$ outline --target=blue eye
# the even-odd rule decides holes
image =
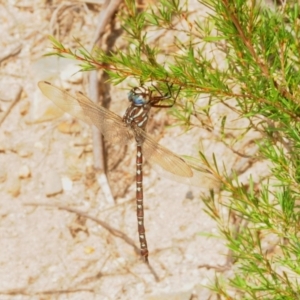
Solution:
[[[146,103],[146,102],[143,96],[135,93],[136,92],[130,91],[128,94],[128,100],[133,102],[136,105],[142,105]]]

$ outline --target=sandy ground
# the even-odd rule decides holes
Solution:
[[[132,246],[99,224],[98,220],[121,231],[139,247],[138,242],[135,206],[135,150],[133,146],[123,149],[107,143],[108,161],[108,177],[115,201],[114,205],[108,205],[92,171],[92,144],[90,128],[57,110],[50,101],[43,97],[37,87],[37,81],[70,78],[79,83],[76,88],[82,90],[82,74],[77,78],[72,77],[74,64],[59,62],[54,58],[41,58],[49,50],[50,44],[47,35],[54,35],[63,42],[72,45],[72,37],[79,37],[83,43],[90,43],[101,5],[91,5],[80,1],[72,4],[64,1],[51,2],[37,1],[5,1],[0,4],[1,52],[1,86],[0,107],[2,112],[0,134],[0,237],[1,241],[0,262],[0,300],[33,299],[87,299],[215,299],[205,287],[212,282],[219,266],[225,265],[227,251],[218,235],[217,226],[204,212],[204,205],[200,199],[212,183],[204,178],[201,187],[191,187],[165,179],[163,175],[155,173],[146,163],[145,170],[145,222],[152,269],[143,263]],[[204,130],[194,130],[185,135],[180,135],[180,129],[164,129],[167,117],[164,112],[155,116],[151,132],[158,128],[159,136],[164,135],[160,142],[173,151],[189,154],[196,151],[200,140],[207,154],[214,153],[229,166],[239,166],[240,170],[245,170],[246,161],[235,156],[210,133]],[[124,85],[111,88],[112,103],[110,109],[121,115],[126,110],[128,86]],[[217,117],[227,112],[216,108],[214,113]],[[243,145],[249,145],[253,137],[249,137]]]

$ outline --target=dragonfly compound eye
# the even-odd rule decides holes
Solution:
[[[146,104],[150,101],[149,100],[147,96],[148,94],[143,91],[142,91],[138,88],[133,88],[128,94],[128,100],[132,102],[137,106]]]

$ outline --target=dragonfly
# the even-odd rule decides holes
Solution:
[[[163,95],[156,86],[154,90],[143,86],[132,88],[128,94],[128,98],[130,105],[127,109],[123,118],[111,111],[93,102],[81,92],[77,92],[74,96],[62,89],[57,87],[46,81],[40,81],[38,85],[43,94],[61,109],[66,112],[90,125],[96,126],[107,140],[113,143],[126,144],[135,140],[136,146],[136,193],[137,215],[138,231],[141,255],[147,264],[149,254],[146,237],[144,222],[144,211],[143,204],[144,200],[143,191],[143,172],[142,168],[144,159],[157,165],[164,171],[168,172],[171,178],[186,183],[192,183],[197,179],[196,172],[191,165],[184,159],[159,144],[145,131],[149,116],[149,112],[152,107],[169,107],[174,104],[178,95],[179,91],[171,104],[161,104],[162,101],[172,98],[169,85],[168,84],[169,93]],[[153,94],[158,91],[157,95]]]

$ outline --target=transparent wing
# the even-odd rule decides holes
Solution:
[[[78,91],[75,96],[74,96],[46,81],[40,81],[38,85],[43,94],[58,106],[59,108],[77,118],[85,122],[98,128],[107,140],[121,144],[125,144],[134,138],[132,130],[127,127],[126,126],[121,117],[99,105],[95,104],[91,100]]]
[[[192,162],[190,162],[177,155],[166,148],[157,143],[156,141],[143,131],[138,128],[137,130],[139,135],[143,137],[143,156],[159,173],[163,172],[164,176],[170,179],[174,180],[178,182],[183,183],[199,186],[203,185],[205,179],[216,181],[215,180],[209,171],[201,166]]]
[[[143,140],[143,154],[144,158],[154,165],[159,167],[159,172],[166,171],[164,175],[168,178],[184,183],[200,186],[203,181],[203,174],[209,177],[209,171],[188,162],[184,159],[178,156],[166,148],[160,145],[143,130],[139,128],[132,129],[127,127],[120,116],[94,103],[82,93],[78,92],[74,96],[46,81],[42,81],[37,84],[44,95],[55,103],[59,108],[77,118],[91,125],[95,125],[101,132],[107,140],[121,144],[124,144],[131,140],[135,139],[136,134]]]

